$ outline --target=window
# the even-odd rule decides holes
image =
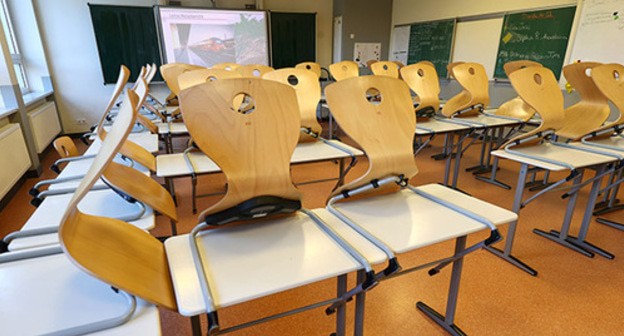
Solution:
[[[6,0],[0,0],[0,18],[6,38],[10,54],[12,59],[17,80],[22,92],[25,93],[29,92],[29,87],[27,79],[22,55],[20,53],[15,36],[11,20],[6,2]]]

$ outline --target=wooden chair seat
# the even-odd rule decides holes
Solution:
[[[451,117],[463,110],[460,116],[465,117],[478,115],[482,109],[486,107],[489,103],[488,80],[484,67],[480,64],[476,63],[471,63],[457,62],[449,64],[451,74],[463,88],[462,92],[448,100],[442,108],[441,113],[447,117]],[[476,106],[482,106],[478,109]]]

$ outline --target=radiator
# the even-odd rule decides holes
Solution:
[[[19,124],[9,124],[0,128],[0,199],[3,198],[28,169],[31,165],[31,161],[27,149],[21,129]]]
[[[61,128],[54,102],[48,102],[27,113],[33,134],[33,138],[37,153],[41,154],[60,132]]]

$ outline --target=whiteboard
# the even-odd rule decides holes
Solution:
[[[624,49],[623,45],[624,37],[624,0],[581,0],[581,13],[575,39],[570,56],[570,63],[578,61],[595,61],[605,63],[617,63],[624,64]]]
[[[393,32],[392,51],[390,57],[390,61],[400,61],[402,64],[407,65],[410,33],[410,26],[403,26],[395,27]]]
[[[489,78],[493,78],[498,48],[499,39],[501,32],[503,21],[503,17],[472,21],[458,22],[456,26],[454,46],[452,56],[452,62],[462,61],[479,63],[483,65]]]

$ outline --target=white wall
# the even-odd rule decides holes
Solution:
[[[446,18],[469,16],[508,11],[513,11],[552,6],[577,4],[577,0],[501,0],[497,1],[485,0],[421,0],[417,1],[409,0],[393,0],[393,25],[424,21],[428,21]]]
[[[104,86],[97,48],[89,10],[87,3],[119,5],[127,5],[130,1],[116,0],[33,0],[34,7],[37,15],[43,43],[50,62],[50,69],[55,89],[55,97],[61,116],[64,132],[69,133],[78,133],[87,131],[90,125],[98,121],[113,90],[113,85]],[[154,0],[136,0],[131,3],[137,6],[149,6],[154,4]],[[87,125],[78,125],[75,120],[81,118],[87,119]]]

